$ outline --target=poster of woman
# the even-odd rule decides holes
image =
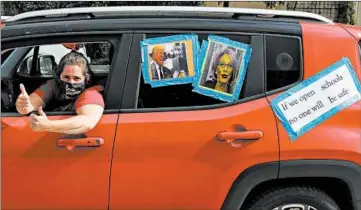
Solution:
[[[212,97],[216,98],[223,101],[230,102],[238,100],[246,73],[252,49],[249,45],[239,42],[231,40],[227,38],[213,35],[210,35],[207,41],[203,41],[200,51],[200,54],[197,67],[197,73],[193,84],[195,92]]]
[[[142,71],[145,83],[149,84],[153,87],[157,87],[180,84],[192,83],[195,75],[195,69],[197,58],[198,44],[197,46],[198,39],[197,35],[187,34],[176,35],[164,37],[151,38],[141,41],[142,61]]]

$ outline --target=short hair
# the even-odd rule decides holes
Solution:
[[[234,71],[237,68],[236,63],[237,65],[236,58],[236,54],[233,50],[229,48],[225,48],[225,49],[217,53],[213,60],[211,67],[211,69],[213,72],[213,78],[211,79],[216,79],[217,73],[216,71],[218,63],[220,59],[223,55],[228,54],[231,58],[231,62],[234,68],[231,76],[230,81],[233,79]]]
[[[161,45],[157,44],[159,45],[155,45],[152,50],[152,55],[156,49],[163,49],[161,50],[165,51],[165,48]]]
[[[77,65],[83,69],[83,72],[86,79],[86,84],[90,84],[91,79],[93,75],[93,73],[90,69],[89,63],[85,56],[81,53],[74,50],[62,57],[59,63],[58,67],[56,71],[56,74],[59,78],[64,69],[64,67],[67,65]]]
[[[162,45],[158,44],[156,45],[152,48],[152,52],[150,53],[149,54],[150,57],[153,58],[154,51],[157,49],[163,49],[161,50],[165,51],[165,49]]]

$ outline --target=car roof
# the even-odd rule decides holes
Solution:
[[[12,16],[1,16],[1,20],[6,20],[10,18]]]
[[[203,17],[210,18],[208,17],[221,18],[230,18],[235,19],[251,17],[254,18],[266,18],[273,19],[276,21],[282,19],[283,21],[286,19],[292,21],[314,21],[327,24],[334,24],[332,20],[317,14],[305,12],[297,11],[263,9],[241,8],[206,7],[174,6],[111,6],[109,7],[88,7],[68,8],[44,10],[33,11],[19,14],[8,18],[5,23],[7,23],[30,20],[39,22],[44,21],[48,21],[52,18],[59,20],[59,17],[66,19],[67,18],[78,15],[79,18],[98,18],[121,17],[162,17],[167,16],[172,17],[176,16],[187,17]]]

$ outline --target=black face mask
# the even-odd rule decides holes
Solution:
[[[64,94],[66,99],[74,99],[76,98],[84,91],[85,87],[85,83],[71,83],[65,82],[61,80],[59,80],[60,85],[60,89],[63,94]]]

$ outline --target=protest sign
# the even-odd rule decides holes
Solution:
[[[225,37],[214,35],[209,35],[207,41],[203,40],[199,53],[200,53],[196,72],[197,73],[193,83],[194,90],[192,91],[227,102],[232,102],[238,100],[241,92],[252,50],[251,45],[229,39]]]
[[[198,53],[198,36],[194,34],[178,34],[180,35],[175,35],[145,39],[141,41],[142,65],[142,71],[144,82],[151,85],[151,87],[159,87],[173,85],[192,83],[195,75]]]
[[[361,86],[356,74],[348,58],[342,58],[342,59],[296,86],[281,94],[271,102],[271,106],[286,129],[292,141],[332,116],[361,99]]]

